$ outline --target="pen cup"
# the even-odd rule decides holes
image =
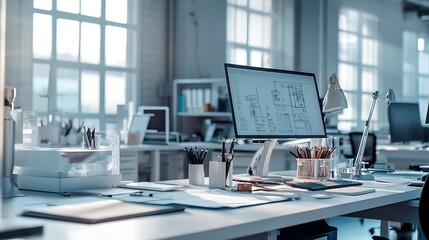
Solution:
[[[330,177],[329,175],[330,171],[330,163],[329,165],[330,160],[329,158],[323,159],[308,159],[298,158],[297,161],[297,177],[299,178],[320,179],[326,179]]]
[[[216,161],[210,161],[209,164],[209,188],[218,188],[223,189],[225,188],[226,178],[226,162]]]
[[[188,167],[188,172],[189,184],[192,185],[200,185],[198,186],[204,185],[204,165],[202,164],[189,164]]]

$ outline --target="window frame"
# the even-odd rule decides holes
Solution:
[[[233,24],[229,21],[229,16],[227,16],[227,25],[226,27],[227,31],[227,46],[226,50],[227,62],[234,63],[238,63],[232,59],[233,50],[238,49],[243,49],[246,53],[246,63],[241,64],[256,66],[261,67],[283,67],[284,63],[283,57],[284,53],[283,32],[282,23],[284,24],[283,9],[287,3],[280,1],[272,0],[272,5],[274,6],[278,5],[280,8],[270,12],[260,11],[253,9],[249,6],[249,1],[245,1],[247,2],[245,6],[233,2],[233,0],[227,0],[227,15],[228,15],[230,11],[229,9],[238,10],[243,10],[246,14],[246,34],[246,44],[233,41],[229,41],[228,32],[228,26]],[[271,26],[272,38],[277,38],[273,41],[278,42],[278,45],[268,48],[252,46],[249,44],[250,34],[250,29],[251,27],[249,23],[251,14],[253,14],[265,17],[269,17],[271,20]],[[262,59],[261,65],[256,65],[251,63],[251,51],[260,51],[263,55],[267,54],[271,55],[271,64],[264,64],[263,56]]]
[[[355,129],[363,129],[365,123],[368,118],[369,111],[372,101],[372,94],[379,89],[382,84],[381,80],[381,67],[380,63],[381,49],[379,35],[379,20],[375,15],[350,8],[346,7],[340,9],[338,17],[339,19],[341,17],[342,11],[356,11],[358,16],[357,21],[356,31],[341,29],[338,23],[337,27],[338,33],[338,68],[340,81],[348,81],[347,76],[341,76],[340,69],[340,64],[345,64],[354,67],[356,70],[356,81],[354,89],[343,89],[349,103],[349,108],[339,115],[338,123],[340,131],[341,130],[351,131]],[[341,52],[341,46],[340,35],[343,33],[348,34],[352,34],[356,36],[357,44],[355,50],[357,54],[355,61],[343,60],[340,58]],[[363,63],[363,43],[365,39],[372,40],[377,44],[377,48],[376,52],[371,52],[376,54],[376,64],[372,65]],[[364,15],[365,15],[375,18],[377,22],[377,32],[372,36],[364,35],[362,28]],[[376,82],[376,88],[369,91],[364,90],[363,81],[364,83],[363,74],[365,69],[370,69],[375,72]],[[383,126],[382,111],[387,109],[383,108],[376,108],[371,119],[371,128],[377,129]],[[345,112],[353,112],[355,116],[351,115],[351,118],[346,118],[340,115],[345,115]],[[350,102],[355,104],[354,109],[352,109]]]

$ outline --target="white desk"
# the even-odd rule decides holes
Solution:
[[[24,206],[31,205],[51,203],[58,201],[88,201],[94,198],[86,197],[72,197],[68,198],[53,194],[34,192],[25,192],[29,196],[3,200],[3,214],[5,219],[12,219],[29,223],[39,223],[44,225],[44,232],[43,239],[188,239],[227,239],[241,237],[271,231],[282,228],[313,221],[391,205],[418,198],[422,189],[395,184],[377,184],[369,182],[373,186],[377,186],[376,192],[357,196],[335,196],[330,199],[316,199],[309,197],[308,193],[303,193],[301,200],[283,202],[233,209],[212,210],[208,209],[188,208],[183,212],[137,218],[91,225],[73,223],[33,218],[26,218],[18,216]]]
[[[207,148],[212,151],[219,151],[221,148],[221,143],[193,142],[184,142],[175,144],[174,143],[167,145],[153,145],[149,144],[139,145],[121,145],[120,150],[122,155],[127,153],[138,152],[146,152],[150,153],[151,169],[151,181],[159,181],[161,176],[160,177],[161,167],[161,151],[178,151],[182,150],[187,146],[195,146],[199,148]],[[295,141],[292,141],[289,145],[279,144],[274,148],[273,158],[276,153],[278,153],[277,156],[282,156],[282,158],[275,159],[273,164],[277,164],[281,161],[285,163],[289,160],[289,162],[294,163],[287,166],[283,164],[284,166],[289,167],[295,167],[295,159],[292,159],[292,157],[288,152],[295,149],[294,143],[301,144],[303,143],[303,140],[299,140]],[[255,152],[262,146],[262,142],[261,144],[236,144],[234,148],[236,152]],[[138,159],[135,159],[128,168],[133,168],[138,172]],[[247,164],[250,164],[251,158],[249,158]],[[273,169],[278,171],[287,169]],[[290,156],[288,160],[286,156]],[[133,180],[137,182],[137,179]]]
[[[385,145],[377,146],[378,157],[385,157],[387,160],[387,164],[396,169],[404,169],[408,170],[409,165],[429,165],[429,148],[418,148],[415,146],[409,146],[405,145],[403,146]]]

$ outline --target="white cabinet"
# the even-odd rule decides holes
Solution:
[[[125,181],[138,181],[138,155],[138,151],[121,151],[120,156],[120,172],[122,175],[122,180]]]

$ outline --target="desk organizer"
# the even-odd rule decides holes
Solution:
[[[17,174],[18,186],[21,189],[36,190],[54,192],[64,192],[94,188],[109,187],[118,184],[121,180],[121,176],[119,172],[119,137],[105,137],[100,139],[100,147],[96,149],[88,149],[76,147],[64,148],[40,148],[42,147],[26,148],[21,146],[16,148],[14,174]]]
[[[308,159],[298,158],[297,161],[297,176],[298,178],[319,179],[324,179],[329,178],[329,173],[330,171],[329,166],[330,160],[329,158],[323,159]]]

